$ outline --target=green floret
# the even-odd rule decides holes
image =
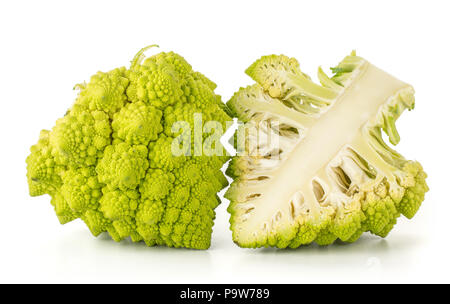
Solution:
[[[149,169],[139,189],[141,193],[141,197],[144,199],[156,200],[160,200],[166,197],[172,189],[175,182],[175,176],[171,172],[167,172],[160,169]]]
[[[78,213],[71,209],[64,197],[61,193],[57,192],[53,193],[51,203],[55,210],[58,219],[61,224],[65,224],[70,222],[76,219],[80,216]]]
[[[178,156],[174,156],[172,153],[172,144],[173,138],[168,137],[161,135],[156,142],[151,142],[149,146],[149,153],[148,157],[150,160],[150,168],[159,168],[171,171],[174,169],[178,168],[186,161],[186,157],[184,155]]]
[[[178,185],[174,187],[173,191],[170,192],[167,198],[167,207],[171,207],[181,209],[184,207],[190,196],[190,188],[186,186]]]
[[[118,240],[120,239],[115,230],[112,226],[112,222],[105,217],[102,212],[98,211],[94,209],[89,209],[80,217],[85,223],[93,235],[97,236],[104,232],[109,231],[114,240],[120,241]]]
[[[210,106],[218,103],[218,99],[216,99],[216,96],[207,83],[202,80],[197,80],[192,76],[187,79],[187,82],[189,90],[184,90],[184,94],[189,102],[194,105],[198,108],[208,110]]]
[[[152,200],[148,199],[143,201],[139,206],[136,217],[136,220],[140,223],[147,225],[154,225],[158,223],[162,218],[164,214],[165,208],[165,201],[159,200]],[[148,238],[143,237],[146,239]]]
[[[153,62],[149,62],[145,65],[140,64],[142,60],[141,54],[138,53],[132,63],[132,65],[128,73],[130,84],[127,89],[127,95],[130,101],[134,102],[141,101],[158,108],[163,109],[167,106],[172,104],[179,100],[182,94],[179,82],[178,75],[172,65],[162,62],[159,65]]]
[[[37,145],[31,146],[31,153],[27,158],[27,176],[30,194],[34,196],[49,194],[59,221],[63,224],[80,218],[95,237],[106,232],[117,242],[129,237],[134,242],[144,241],[148,246],[160,245],[201,249],[207,249],[210,245],[215,208],[218,204],[216,193],[227,185],[220,170],[229,157],[217,155],[206,156],[203,152],[224,149],[206,133],[196,137],[198,141],[194,145],[194,115],[201,117],[200,132],[208,120],[217,120],[225,132],[227,117],[226,107],[214,92],[215,84],[203,75],[193,70],[183,57],[172,52],[160,53],[144,60],[145,47],[134,58],[129,69],[121,68],[92,76],[89,83],[75,86],[81,90],[75,102],[63,118],[59,119],[52,131],[42,130]],[[190,146],[180,154],[173,152],[184,145],[183,138],[192,138],[193,147],[197,148],[202,156],[194,156]],[[172,130],[172,125],[181,120],[188,122],[187,135]]]
[[[61,163],[76,167],[81,166],[92,166],[96,164],[98,159],[102,157],[105,147],[111,143],[111,128],[108,115],[101,111],[95,111],[91,112],[83,111],[75,115],[71,113],[58,120],[50,135],[50,140],[55,156]]]
[[[198,198],[203,204],[208,205],[212,208],[218,207],[218,203],[216,195],[215,187],[209,184],[207,180],[202,180],[202,181],[198,183],[191,188],[191,195]]]
[[[85,106],[91,111],[100,110],[109,114],[113,114],[122,108],[127,101],[127,97],[125,91],[129,83],[129,81],[125,74],[126,74],[126,70],[124,67],[115,69],[107,73],[99,72],[93,76],[88,84],[80,84],[75,87],[80,89],[79,97],[77,101],[78,104]]]
[[[397,210],[394,201],[388,196],[382,198],[378,196],[372,192],[368,192],[365,198],[362,202],[361,208],[364,213],[366,219],[365,223],[366,225],[366,229],[372,233],[378,235],[387,233],[386,228],[391,226],[389,224],[396,220],[396,218],[401,215]]]
[[[105,193],[100,200],[100,205],[99,209],[107,219],[111,221],[114,228],[121,240],[127,237],[131,237],[133,241],[139,241],[143,239],[136,232],[135,215],[140,201],[139,198],[139,193],[135,190],[128,190],[124,191],[118,190],[109,191],[109,189],[104,189]]]
[[[180,136],[181,135],[183,139],[194,140],[194,134],[191,134],[195,127],[194,122],[194,115],[197,113],[202,113],[200,109],[188,103],[179,102],[174,105],[165,108],[164,115],[164,132],[167,136],[172,137]],[[172,128],[176,122],[187,122],[190,129],[186,130],[182,128],[176,132],[172,131]],[[182,132],[188,131],[185,138]]]
[[[419,209],[424,199],[425,194],[429,189],[426,183],[426,179],[427,175],[423,170],[421,165],[417,162],[409,162],[405,164],[404,170],[410,173],[414,180],[414,184],[407,188],[403,197],[401,201],[397,204],[397,208],[399,212],[409,219],[413,218]]]
[[[105,155],[99,162],[96,169],[98,175],[99,181],[107,185],[111,188],[119,188],[123,190],[130,189],[135,189],[140,184],[141,180],[145,177],[146,171],[149,165],[147,157],[148,151],[146,147],[142,145],[130,145],[126,143],[118,143],[120,144],[108,146],[105,150]]]
[[[97,209],[99,200],[102,195],[102,190],[103,184],[100,183],[94,167],[83,167],[78,169],[70,169],[62,173],[62,178],[63,184],[60,191],[70,208],[74,211],[81,214],[90,209]]]
[[[190,74],[195,74],[198,72],[192,72],[192,68],[190,64],[181,56],[173,52],[161,52],[145,60],[142,65],[147,66],[164,65],[162,66],[168,65],[177,73],[178,79],[183,80]],[[211,89],[214,90],[215,88]]]
[[[176,178],[176,182],[186,186],[192,186],[202,179],[203,171],[202,173],[203,165],[199,164],[192,160],[189,160],[184,163],[178,170],[174,171],[175,176]]]
[[[105,215],[105,217],[112,221],[125,219],[127,218],[134,217],[135,212],[138,206],[139,200],[139,195],[137,191],[133,190],[128,190],[124,191],[118,190],[109,191],[108,189],[105,189],[105,193],[102,197],[99,202],[100,206],[99,210]]]
[[[177,81],[176,76],[169,66],[158,67],[154,66],[141,66],[129,72],[129,78],[131,79],[131,83],[127,90],[127,95],[130,101],[134,102],[141,101],[158,108],[162,109],[176,102],[181,97],[181,89],[176,85]]]
[[[50,131],[46,130],[42,130],[37,144],[31,147],[31,154],[26,158],[27,168],[27,174],[30,196],[39,196],[45,194],[53,194],[59,189],[62,183],[60,173],[65,167],[57,163],[52,155],[52,149],[49,142],[49,137]]]
[[[161,120],[162,116],[162,112],[151,106],[147,105],[142,102],[137,102],[135,103],[129,103],[118,112],[114,116],[112,123],[113,137],[118,138],[130,144],[139,145],[141,144],[146,145],[151,141],[157,140],[159,134],[162,130]]]
[[[194,80],[199,81],[206,85],[207,86],[212,90],[215,90],[217,87],[217,85],[204,75],[202,73],[198,72],[193,72],[192,75],[194,79]]]
[[[227,186],[228,186],[228,182],[225,176],[222,172],[218,172],[214,169],[212,165],[207,163],[199,163],[198,166],[200,170],[204,180],[210,181],[210,184],[215,193],[219,191]]]
[[[199,124],[204,128],[204,122],[213,121],[218,121],[224,130],[226,129],[226,122],[232,121],[231,119],[224,110],[225,108],[219,95],[214,94],[211,88],[214,84],[209,83],[201,77],[199,81],[192,76],[187,79],[187,84],[183,86],[183,96],[189,103],[179,102],[172,106],[165,109],[165,117],[164,132],[169,136],[179,135],[172,132],[172,125],[178,121],[187,121],[192,130],[194,130],[194,113],[202,113],[202,120]],[[207,136],[206,132],[203,136]]]
[[[335,236],[330,230],[329,232],[328,228],[319,233],[316,238],[315,241],[318,245],[324,246],[332,244],[337,238],[336,234]]]
[[[336,212],[334,220],[334,224],[329,227],[331,233],[343,241],[349,240],[355,233],[361,229],[362,223],[366,221],[366,217],[363,211],[359,207],[359,200],[356,196],[352,202],[343,208],[341,208]]]
[[[248,68],[246,73],[255,80],[256,84],[241,89],[227,102],[231,112],[244,122],[236,134],[238,154],[230,163],[226,173],[235,179],[225,196],[231,201],[228,210],[231,214],[230,222],[234,241],[242,247],[296,247],[314,242],[320,245],[329,245],[337,239],[347,242],[355,242],[365,231],[385,238],[393,228],[401,214],[409,218],[416,214],[428,189],[425,181],[426,175],[419,162],[407,160],[383,141],[382,131],[386,134],[393,145],[401,139],[394,123],[405,110],[413,110],[415,101],[413,88],[372,65],[353,52],[333,69],[334,75],[330,78],[319,67],[318,76],[321,86],[315,83],[301,71],[297,60],[283,55],[264,56]]]

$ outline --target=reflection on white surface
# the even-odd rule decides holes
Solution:
[[[72,228],[70,232],[61,230],[57,238],[45,243],[33,242],[33,248],[26,254],[20,252],[14,253],[20,257],[21,262],[5,266],[15,268],[10,271],[15,275],[9,280],[20,282],[48,281],[67,282],[201,282],[205,283],[216,282],[244,283],[249,282],[324,282],[332,281],[357,282],[361,279],[372,281],[384,281],[395,276],[404,276],[414,264],[416,250],[423,240],[398,235],[386,240],[367,235],[354,244],[337,243],[327,247],[311,245],[295,249],[280,250],[271,248],[253,249],[240,249],[224,236],[215,241],[212,248],[206,251],[160,247],[148,247],[143,243],[133,243],[128,240],[116,244],[106,234],[96,238],[89,236],[87,231],[75,223],[67,228]]]
[[[115,281],[124,276],[126,280],[136,281],[149,279],[156,282],[170,272],[175,280],[182,277],[184,272],[188,278],[191,272],[201,276],[207,276],[211,271],[211,262],[210,251],[197,251],[186,249],[176,249],[164,247],[148,247],[143,243],[133,243],[128,239],[119,243],[113,242],[107,234],[103,234],[97,238],[90,236],[88,231],[81,229],[72,233],[71,237],[58,240],[51,244],[47,244],[50,248],[41,248],[44,252],[56,255],[52,269],[63,279],[77,280],[76,275],[81,279],[98,278]]]
[[[274,271],[273,275],[284,276],[287,272],[291,278],[293,273],[297,273],[297,280],[307,282],[311,280],[315,282],[326,282],[331,279],[340,279],[344,282],[351,281],[358,281],[358,278],[368,278],[374,280],[381,279],[381,277],[393,273],[400,274],[405,273],[413,262],[414,256],[407,253],[414,251],[418,244],[419,240],[412,240],[396,238],[391,241],[370,236],[363,237],[354,244],[337,243],[327,247],[320,247],[316,245],[307,246],[292,250],[261,249],[257,254],[248,254],[237,260],[234,269],[238,272],[245,268],[250,272],[258,272],[265,273],[264,269]]]

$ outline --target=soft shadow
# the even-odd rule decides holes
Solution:
[[[314,244],[300,247],[296,249],[278,249],[272,248],[250,249],[244,250],[242,255],[238,258],[233,266],[232,270],[238,276],[243,272],[261,271],[271,273],[275,278],[284,279],[283,274],[292,275],[299,279],[306,274],[315,277],[322,275],[346,278],[354,278],[369,273],[374,276],[385,276],[391,271],[404,272],[411,268],[412,263],[417,263],[414,257],[414,250],[423,240],[403,235],[390,239],[383,239],[370,235],[363,235],[359,240],[351,244],[340,242],[327,246],[321,246]]]
[[[152,280],[156,278],[165,279],[172,278],[179,280],[191,273],[195,273],[207,275],[212,272],[211,255],[209,251],[159,246],[148,247],[144,242],[133,243],[129,238],[117,243],[106,234],[102,234],[96,238],[89,235],[87,231],[76,230],[71,232],[64,233],[64,236],[49,244],[46,250],[51,252],[54,267],[64,275],[71,275],[75,278],[79,277],[103,277],[112,282],[128,280]]]
[[[360,239],[353,243],[348,243],[337,240],[333,244],[326,246],[320,246],[316,244],[303,245],[297,248],[288,248],[282,249],[276,248],[272,248],[248,249],[254,251],[259,254],[272,254],[285,255],[296,254],[296,255],[313,253],[316,254],[333,252],[337,254],[350,252],[354,253],[360,251],[365,251],[369,250],[374,253],[400,252],[401,251],[410,250],[419,244],[424,242],[423,240],[415,237],[405,236],[398,238],[391,242],[389,239],[384,239],[373,235],[368,234],[366,235],[362,235]]]

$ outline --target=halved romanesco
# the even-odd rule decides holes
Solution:
[[[235,179],[226,195],[230,200],[231,226],[234,242],[243,247],[296,247],[313,242],[322,245],[332,244],[336,239],[351,243],[367,231],[382,237],[387,237],[401,213],[410,219],[415,215],[428,189],[425,181],[426,175],[419,162],[407,160],[387,145],[382,139],[382,130],[387,134],[391,143],[395,145],[400,139],[394,123],[405,109],[414,109],[414,91],[411,86],[396,79],[353,53],[333,69],[334,76],[330,78],[319,68],[318,76],[322,86],[315,83],[300,70],[298,62],[293,58],[272,55],[263,57],[248,68],[246,73],[255,80],[256,84],[240,89],[227,104],[236,116],[245,123],[237,133],[239,155],[232,160],[227,173]]]

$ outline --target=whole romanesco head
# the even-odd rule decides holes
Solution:
[[[203,75],[194,71],[184,58],[172,52],[166,53],[162,52],[143,61],[145,48],[136,55],[129,69],[123,67],[107,72],[99,72],[91,77],[90,82],[75,86],[80,90],[77,100],[64,117],[57,120],[54,129],[41,131],[38,143],[31,147],[31,152],[26,161],[30,194],[34,196],[49,194],[59,220],[62,224],[81,218],[95,236],[107,231],[116,242],[130,237],[133,242],[144,241],[148,246],[159,245],[204,249],[209,247],[215,214],[214,210],[220,202],[216,194],[228,184],[220,169],[228,157],[222,153],[210,154],[211,150],[222,149],[220,142],[208,143],[208,139],[214,137],[208,132],[207,121],[215,121],[222,133],[229,119],[219,96],[214,93],[215,84]],[[174,142],[181,145],[186,142],[190,144],[178,155],[172,154]],[[180,128],[173,129],[173,124],[183,121]],[[199,136],[193,132],[198,127],[202,132]],[[201,119],[194,120],[194,115],[200,115]]]
[[[234,242],[243,247],[296,247],[314,242],[320,245],[330,244],[339,239],[345,242],[354,242],[366,231],[385,238],[396,223],[401,214],[411,219],[418,210],[428,189],[425,179],[426,175],[419,163],[406,159],[383,141],[382,132],[387,135],[391,144],[397,144],[400,138],[395,125],[397,119],[405,109],[411,110],[414,106],[414,91],[411,86],[391,76],[353,53],[332,69],[334,76],[328,77],[320,67],[318,75],[321,85],[315,83],[301,71],[297,60],[281,55],[264,56],[247,69],[247,74],[255,80],[255,84],[239,90],[228,103],[235,115],[245,123],[236,133],[238,156],[232,160],[227,173],[235,179],[226,195],[230,200],[231,226]]]

